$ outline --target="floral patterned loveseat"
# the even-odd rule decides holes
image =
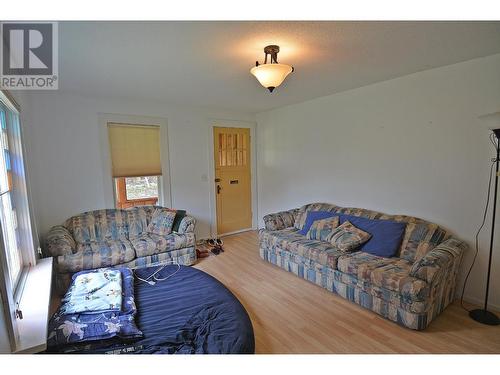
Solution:
[[[422,330],[455,299],[457,277],[463,253],[468,248],[464,242],[452,237],[449,233],[437,225],[414,217],[398,215],[389,215],[365,209],[353,208],[343,208],[332,204],[322,203],[312,203],[300,208],[264,216],[265,228],[260,230],[260,256],[265,260],[383,316],[403,326],[413,329]],[[304,226],[308,210],[319,211],[327,211],[373,219],[390,220],[407,223],[400,248],[396,257],[384,258],[359,251],[350,253],[342,253],[330,243],[308,239],[297,232]]]
[[[53,227],[47,235],[45,251],[47,255],[55,257],[57,291],[61,293],[65,292],[72,274],[82,270],[121,265],[133,268],[137,268],[160,264],[177,263],[183,265],[192,265],[196,260],[195,241],[195,219],[188,215],[184,216],[180,222],[177,231],[165,236],[148,233],[147,228],[156,209],[162,207],[154,206],[140,206],[127,209],[105,209],[86,212],[69,218],[64,224]]]

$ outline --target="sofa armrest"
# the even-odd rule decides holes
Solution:
[[[181,221],[179,225],[179,229],[177,233],[182,234],[190,232],[194,232],[196,221],[194,217],[187,215],[181,220]]]
[[[441,243],[419,260],[415,262],[410,270],[410,276],[423,280],[430,284],[434,283],[441,279],[448,271],[449,268],[454,267],[454,264],[459,264],[462,257],[463,253],[468,247],[466,243],[455,238],[449,238],[449,239]]]
[[[76,252],[76,245],[75,241],[73,237],[67,228],[61,225],[59,225],[51,228],[48,234],[47,234],[45,242],[47,255],[56,257],[58,256],[72,254]]]
[[[266,215],[262,218],[265,224],[265,229],[270,230],[279,230],[294,226],[294,222],[300,209],[296,208],[291,210],[279,212]]]

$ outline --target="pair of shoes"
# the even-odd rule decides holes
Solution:
[[[221,248],[217,247],[215,247],[211,249],[211,252],[215,255],[219,255],[221,251]]]
[[[211,246],[215,247],[219,247],[222,248],[223,244],[223,243],[222,239],[218,238],[214,239],[211,239],[207,240],[207,243]]]
[[[223,242],[221,239],[217,238],[218,239],[210,239],[206,242],[211,246],[213,246],[213,249],[212,247],[211,252],[215,255],[217,255],[224,251],[222,245],[223,247]]]

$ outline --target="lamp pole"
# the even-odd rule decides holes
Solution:
[[[485,296],[484,309],[476,309],[469,312],[469,316],[473,319],[483,324],[492,325],[500,325],[500,319],[493,313],[487,310],[488,305],[489,289],[491,270],[492,256],[493,252],[494,238],[495,227],[496,209],[498,189],[499,170],[500,158],[500,129],[494,129],[493,131],[497,139],[496,146],[496,160],[495,158],[496,167],[494,193],[492,220],[491,230],[490,247],[488,266],[486,290]]]

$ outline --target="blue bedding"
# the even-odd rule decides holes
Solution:
[[[137,277],[145,279],[159,267],[152,267],[135,270],[135,301],[137,306],[136,325],[143,333],[143,338],[127,343],[123,342],[88,346],[77,352],[84,353],[116,353],[139,354],[153,353],[176,354],[199,354],[203,353],[220,354],[254,353],[254,336],[251,322],[245,309],[234,295],[221,283],[210,275],[191,267],[169,265],[156,275],[157,280],[173,274],[170,278],[152,285],[140,281]]]

